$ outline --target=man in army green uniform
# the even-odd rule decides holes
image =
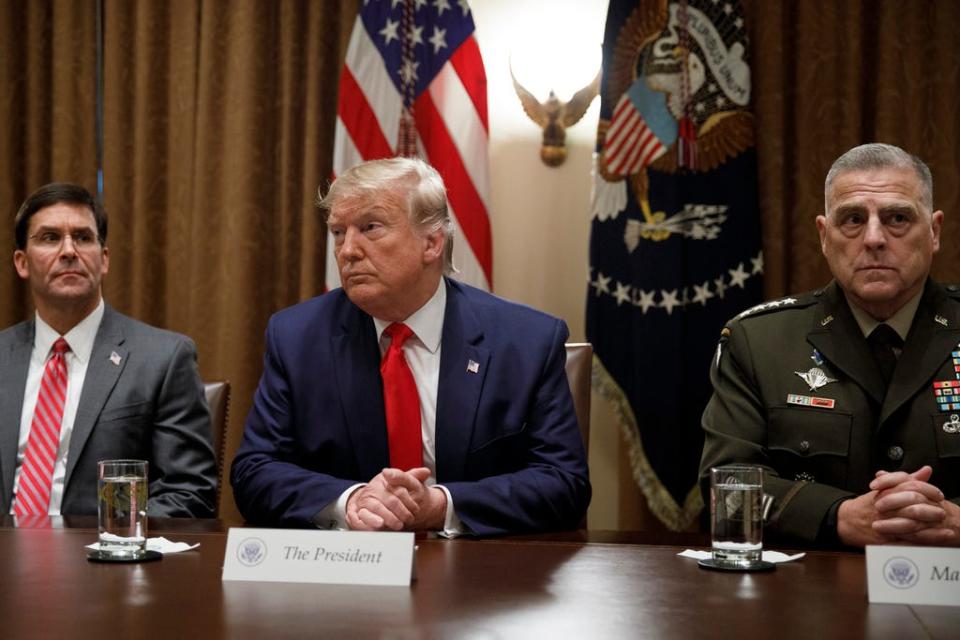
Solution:
[[[703,416],[705,443],[701,466],[701,485],[708,495],[710,468],[732,462],[765,466],[766,524],[770,539],[828,546],[882,544],[960,545],[960,288],[942,286],[929,278],[933,254],[939,249],[943,212],[932,210],[932,178],[926,164],[899,148],[881,143],[852,148],[835,162],[825,181],[825,214],[816,218],[822,250],[835,280],[820,290],[763,304],[735,316],[723,330],[711,371],[714,393]]]

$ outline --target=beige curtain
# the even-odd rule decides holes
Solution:
[[[29,307],[29,293],[21,284],[12,266],[14,242],[13,218],[20,203],[37,186],[55,180],[73,180],[92,188],[96,187],[96,160],[93,109],[95,97],[95,0],[78,0],[59,2],[0,2],[0,161],[0,210],[6,223],[0,225],[0,259],[7,267],[0,269],[0,327],[5,327],[25,318]]]
[[[111,269],[105,281],[105,299],[118,309],[144,321],[190,335],[197,342],[203,378],[230,380],[233,390],[226,467],[233,456],[260,372],[265,324],[271,313],[323,291],[324,235],[313,203],[318,185],[330,178],[339,71],[357,8],[357,1],[147,1],[104,0],[104,201],[110,220]],[[96,2],[65,1],[5,3],[0,14],[0,36],[11,50],[0,63],[7,94],[0,103],[0,117],[14,125],[0,144],[4,209],[10,216],[29,191],[52,179],[77,181],[96,188],[95,137]],[[0,319],[5,327],[27,316],[29,294],[8,268],[0,283]],[[224,486],[222,514],[229,519],[238,517],[229,486]],[[12,225],[0,225],[0,242],[13,245]]]
[[[324,238],[312,204],[317,186],[330,176],[338,75],[359,0],[103,1],[105,60],[105,202],[110,218],[111,267],[104,296],[116,308],[142,320],[191,335],[198,344],[202,376],[232,381],[233,397],[227,455],[229,467],[261,369],[262,333],[270,313],[322,291]],[[744,0],[750,34],[768,296],[814,288],[828,280],[812,219],[822,208],[822,180],[831,161],[848,147],[870,140],[890,141],[917,153],[930,163],[935,177],[935,201],[946,213],[943,247],[934,268],[941,279],[960,280],[960,43],[960,4],[951,0],[805,0],[778,2]],[[96,190],[95,120],[96,0],[16,0],[0,4],[0,197],[9,224],[0,224],[0,246],[13,249],[12,215],[23,198],[36,187],[52,180],[70,180]],[[12,324],[30,314],[29,294],[10,267],[0,271],[0,327]],[[229,487],[225,487],[222,512],[229,520],[237,517]],[[657,526],[643,515],[623,518],[632,529]],[[631,498],[620,509],[626,513],[641,500]]]
[[[960,39],[956,33],[960,20],[960,3],[950,0],[816,0],[790,1],[744,0],[752,46],[753,97],[756,120],[767,295],[771,297],[808,290],[824,284],[830,277],[823,261],[813,218],[823,210],[823,180],[832,161],[848,148],[864,142],[879,141],[896,144],[922,157],[934,172],[934,205],[946,211],[942,248],[934,266],[934,275],[950,282],[960,280]]]

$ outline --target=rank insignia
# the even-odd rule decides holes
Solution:
[[[933,381],[933,387],[935,398],[941,412],[952,411],[960,411],[960,380]]]
[[[823,387],[830,383],[838,381],[835,379],[828,377],[824,371],[817,367],[815,367],[805,372],[796,371],[795,373],[800,377],[808,384],[810,391],[814,391],[819,388]]]
[[[833,409],[835,405],[835,400],[830,398],[814,397],[796,394],[788,394],[787,399],[787,403],[802,406],[821,407],[819,408]]]

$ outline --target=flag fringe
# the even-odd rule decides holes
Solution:
[[[652,468],[645,454],[635,415],[624,392],[605,368],[598,357],[594,355],[592,371],[592,388],[613,406],[621,432],[628,445],[628,455],[631,465],[634,479],[646,498],[651,512],[671,531],[686,531],[697,519],[703,507],[703,503],[699,488],[696,484],[687,495],[682,508],[677,503],[663,485]]]

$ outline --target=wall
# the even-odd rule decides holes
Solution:
[[[567,130],[568,157],[562,166],[551,168],[540,161],[541,130],[524,114],[510,77],[511,60],[519,82],[544,101],[552,87],[563,101],[591,81],[599,69],[607,0],[473,0],[471,4],[488,80],[491,180],[491,213],[494,248],[494,293],[562,317],[569,325],[571,342],[585,340],[584,318],[588,273],[589,206],[592,156],[599,114],[599,96],[579,123]],[[636,510],[640,508],[639,490],[628,480],[630,472],[609,407],[594,394],[591,418],[590,464],[594,495],[588,518],[591,529],[638,528]]]

